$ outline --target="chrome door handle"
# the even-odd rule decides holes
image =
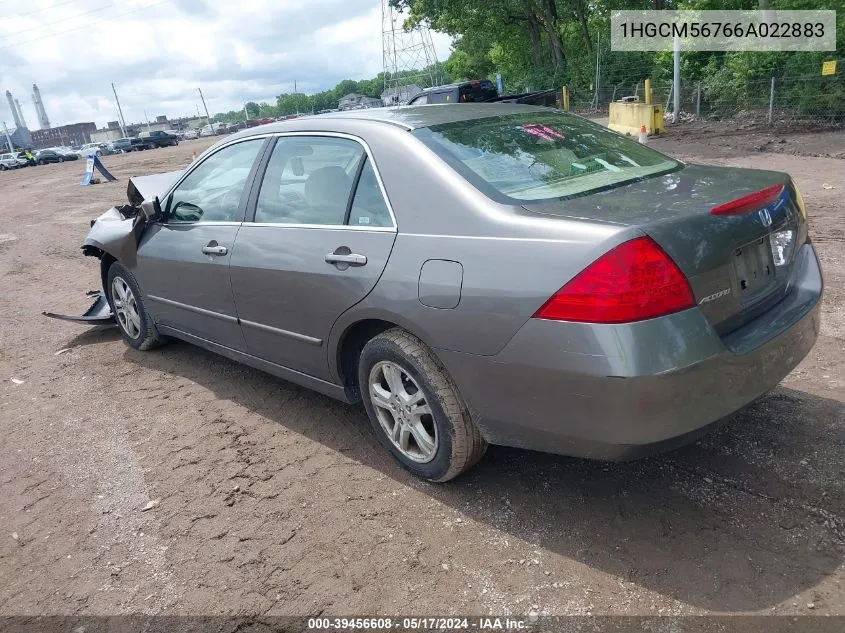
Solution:
[[[351,266],[362,266],[367,264],[367,257],[359,254],[342,254],[330,253],[325,256],[325,260],[327,263],[342,264],[347,264]]]
[[[202,253],[208,255],[227,255],[228,249],[224,246],[220,246],[214,239],[206,245],[207,246],[202,247]]]

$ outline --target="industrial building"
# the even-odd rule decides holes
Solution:
[[[50,128],[31,131],[33,147],[36,149],[58,146],[67,146],[82,145],[91,142],[91,133],[96,131],[97,128],[95,122],[83,122]]]

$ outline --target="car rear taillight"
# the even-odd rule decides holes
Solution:
[[[710,213],[714,215],[734,215],[741,214],[764,207],[778,199],[785,189],[785,185],[780,184],[766,188],[718,206],[711,209]]]
[[[689,282],[675,263],[655,241],[648,237],[640,237],[619,245],[592,263],[550,298],[532,317],[543,319],[598,323],[625,323],[658,317],[694,307],[695,301]]]

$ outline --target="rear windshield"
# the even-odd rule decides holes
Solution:
[[[456,122],[418,129],[413,133],[472,183],[491,197],[524,202],[571,197],[609,188],[633,181],[666,173],[680,167],[678,162],[637,142],[617,134],[593,122],[556,111],[524,113]]]

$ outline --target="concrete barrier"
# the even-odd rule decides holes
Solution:
[[[611,102],[609,109],[609,120],[608,127],[612,130],[632,136],[638,136],[642,125],[646,127],[647,134],[651,136],[665,133],[664,107],[660,105],[632,102]]]

